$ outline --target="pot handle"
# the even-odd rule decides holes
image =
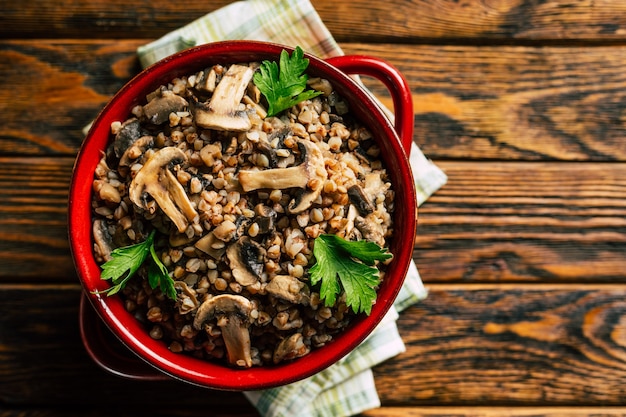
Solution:
[[[387,88],[391,95],[394,107],[395,119],[394,126],[403,147],[407,155],[410,155],[411,147],[413,140],[414,118],[412,97],[410,88],[405,78],[394,66],[387,62],[376,58],[363,55],[344,55],[325,59],[325,61],[347,74],[354,74],[371,76],[382,82]]]

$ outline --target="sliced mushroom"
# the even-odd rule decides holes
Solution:
[[[276,348],[273,355],[273,362],[277,364],[283,361],[294,359],[306,355],[311,349],[305,345],[303,341],[303,337],[301,333],[294,333],[289,337],[281,341]]]
[[[122,124],[122,126],[117,133],[113,142],[113,149],[116,157],[121,158],[125,151],[137,140],[142,136],[141,129],[141,124],[139,120],[135,118],[131,118]]]
[[[198,249],[206,253],[212,257],[216,260],[219,260],[225,252],[226,248],[225,244],[214,235],[213,230],[205,235],[196,242],[194,246]]]
[[[248,368],[252,366],[252,362],[250,349],[251,345],[249,331],[249,316],[252,309],[252,303],[246,298],[240,295],[222,294],[208,299],[201,304],[197,311],[193,324],[194,328],[201,330],[205,322],[217,318],[217,324],[220,326],[227,352],[228,360],[230,364]]]
[[[276,219],[277,215],[276,211],[272,208],[266,205],[262,204],[258,204],[255,208],[255,212],[257,215],[254,222],[258,225],[259,228],[256,234],[261,235],[266,234],[274,230],[274,226]]]
[[[183,281],[175,281],[174,285],[175,289],[179,292],[179,296],[176,303],[178,306],[179,313],[183,315],[189,313],[194,310],[198,308],[199,304],[196,294],[195,290],[191,288]]]
[[[92,229],[94,240],[94,251],[97,256],[103,260],[101,261],[107,261],[111,259],[111,253],[113,249],[113,238],[111,234],[108,229],[107,225],[105,221],[100,219],[93,220]]]
[[[198,215],[182,186],[168,168],[169,164],[186,160],[186,155],[182,150],[172,147],[166,147],[154,153],[137,173],[130,184],[129,191],[129,197],[134,204],[143,209],[147,209],[146,193],[153,197],[160,208],[174,223],[180,233],[184,232],[190,223],[196,220]]]
[[[309,294],[308,287],[306,284],[295,277],[288,275],[275,275],[265,288],[267,292],[278,298],[294,303],[303,303],[309,300]]]
[[[172,113],[183,111],[189,104],[184,98],[168,90],[162,92],[161,96],[152,99],[147,104],[143,106],[143,112],[145,117],[152,123],[156,125],[159,125],[169,120],[169,115]]]
[[[243,286],[248,286],[253,284],[259,280],[262,273],[264,265],[265,249],[257,243],[246,236],[243,236],[228,247],[226,251],[226,255],[228,259],[233,276],[238,283]]]
[[[385,244],[384,233],[382,225],[377,222],[374,214],[371,214],[365,217],[360,217],[360,216],[355,219],[355,225],[358,230],[362,233],[363,238],[367,240],[375,243],[382,247]]]
[[[380,172],[373,172],[365,175],[364,184],[363,190],[365,194],[372,202],[376,202],[379,196],[384,196],[390,187],[390,183],[385,183],[381,177]]]
[[[301,188],[302,190],[288,205],[289,212],[295,214],[306,210],[320,194],[327,175],[321,150],[312,142],[308,140],[298,140],[298,144],[303,162],[295,167],[279,168],[264,170],[241,170],[238,175],[239,182],[245,192],[260,189],[276,189]]]
[[[203,128],[230,131],[245,131],[251,129],[251,122],[246,112],[239,109],[243,96],[250,81],[254,73],[253,69],[247,66],[239,65],[231,65],[215,88],[212,96],[208,104],[196,102],[192,102],[192,111],[197,125]]]
[[[361,216],[366,216],[374,211],[374,207],[365,194],[363,190],[358,184],[354,184],[347,189],[347,194],[351,203],[355,206]]]
[[[217,74],[214,67],[211,67],[204,70],[196,83],[195,88],[200,91],[204,92],[209,93],[213,92],[216,86],[217,78]]]
[[[118,171],[122,177],[126,177],[129,171],[132,162],[138,158],[154,145],[154,137],[146,135],[139,138],[125,150],[119,162],[118,167]]]

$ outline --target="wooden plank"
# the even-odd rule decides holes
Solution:
[[[625,186],[626,164],[560,163],[474,163],[438,162],[448,176],[448,183],[424,204],[419,212],[415,260],[424,279],[430,282],[460,281],[467,282],[501,281],[582,282],[603,282],[622,281],[626,259],[626,201],[623,196]]]
[[[399,331],[406,345],[406,352],[374,368],[377,389],[385,407],[468,406],[495,404],[530,407],[547,406],[622,406],[626,393],[626,335],[624,331],[626,286],[622,285],[551,285],[429,285],[430,293],[426,300],[402,313],[398,322]],[[2,285],[0,293],[0,327],[2,331],[0,363],[4,375],[0,382],[0,398],[5,406],[51,407],[72,404],[78,398],[83,407],[106,406],[106,399],[111,398],[132,408],[149,404],[156,409],[179,406],[182,395],[188,408],[228,406],[234,413],[250,411],[241,394],[208,391],[175,381],[147,382],[130,381],[106,373],[93,364],[82,347],[77,326],[78,300],[80,289],[77,285]],[[82,383],[88,377],[106,396],[94,395],[93,387]]]
[[[448,417],[452,416],[459,417],[622,417],[626,415],[626,408],[622,407],[506,407],[444,407],[433,406],[429,407],[384,407],[368,411],[360,415],[363,417]]]
[[[508,285],[430,285],[430,295],[426,300],[403,314],[397,322],[408,351],[374,369],[378,390],[385,405],[476,405],[500,404],[524,406],[557,405],[565,406],[580,405],[621,406],[626,394],[626,335],[624,331],[626,286],[621,285]]]
[[[15,88],[0,90],[0,106],[3,116],[3,122],[0,131],[0,155],[75,155],[84,137],[82,130],[98,113],[114,93],[120,89],[140,69],[134,53],[137,43],[112,41],[99,43],[83,42],[34,40],[0,43],[0,76]]]
[[[0,158],[0,248],[1,280],[18,281],[26,277],[31,281],[52,281],[59,279],[75,282],[75,273],[69,251],[67,225],[67,211],[68,193],[73,163],[73,158],[10,158]]]
[[[626,417],[626,408],[622,407],[491,407],[449,407],[445,406],[391,407],[381,406],[358,415],[362,417],[500,417]],[[104,406],[94,408],[77,410],[64,408],[35,408],[0,411],[0,417],[102,417],[114,415],[117,409],[111,409]],[[207,412],[206,408],[182,409],[177,407],[152,409],[148,404],[140,408],[124,409],[128,414],[139,415],[150,413],[153,417],[207,417]],[[226,410],[211,410],[211,417],[258,417],[258,413],[234,412]]]
[[[605,0],[601,2],[563,0],[551,1],[518,0],[514,1],[480,1],[430,0],[374,2],[363,0],[337,3],[329,0],[312,0],[313,5],[334,36],[341,41],[385,41],[454,40],[458,39],[509,40],[558,40],[562,39],[597,40],[621,40],[626,29],[626,6],[619,0]],[[218,0],[190,3],[182,7],[174,3],[160,0],[136,4],[132,7],[120,0],[105,1],[63,0],[53,5],[41,0],[26,3],[2,1],[3,13],[0,17],[0,38],[49,37],[52,33],[59,38],[83,38],[87,27],[91,37],[109,37],[116,38],[133,37],[156,38],[231,2]]]
[[[626,46],[594,47],[494,47],[351,44],[342,44],[346,53],[375,55],[396,65],[406,77],[412,90],[415,109],[415,139],[425,153],[432,159],[612,161],[626,161],[626,122],[621,114],[626,110],[626,76],[622,70],[626,63]],[[83,140],[82,128],[92,120],[110,97],[140,69],[134,53],[140,40],[121,41],[55,41],[0,41],[0,77],[16,88],[0,90],[0,105],[6,120],[0,127],[0,155],[74,155]],[[365,78],[366,83],[386,104],[390,102],[388,94],[379,83]]]
[[[448,183],[420,209],[417,241],[414,257],[424,280],[428,282],[622,282],[626,255],[626,164],[582,163],[551,163],[439,162],[449,178]],[[67,240],[67,193],[74,158],[6,158],[0,159],[0,282],[76,282]]]

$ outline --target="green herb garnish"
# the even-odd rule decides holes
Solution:
[[[151,288],[155,289],[159,287],[163,293],[172,299],[176,299],[177,295],[174,286],[174,281],[169,275],[167,270],[156,253],[154,246],[154,239],[155,231],[153,230],[145,241],[139,243],[124,247],[117,248],[112,251],[110,260],[101,265],[101,279],[106,280],[111,280],[112,286],[102,292],[110,296],[117,293],[124,288],[128,281],[138,270],[150,254],[152,262],[148,265],[148,281]]]
[[[337,295],[341,293],[342,286],[346,296],[346,303],[356,313],[363,312],[369,315],[377,295],[376,288],[380,281],[379,270],[374,266],[375,262],[390,259],[393,255],[373,242],[365,241],[349,241],[335,235],[322,234],[315,239],[313,250],[316,262],[310,270],[311,284],[315,285],[321,281],[320,290],[320,298],[325,301],[325,306],[331,306],[335,304]]]
[[[280,70],[276,62],[272,61],[263,61],[259,69],[259,72],[255,73],[253,80],[256,85],[266,98],[269,105],[268,116],[273,116],[288,108],[300,102],[322,94],[320,91],[309,90],[305,91],[308,76],[302,72],[309,66],[309,60],[305,58],[303,50],[298,46],[289,57],[288,51],[283,50],[280,55]]]

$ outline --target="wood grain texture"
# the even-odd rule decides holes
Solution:
[[[480,405],[621,405],[626,392],[626,334],[624,330],[626,307],[624,286],[559,286],[475,285],[441,286],[431,285],[429,298],[401,315],[397,325],[408,350],[404,353],[374,369],[378,391],[385,405],[453,404]]]
[[[102,42],[38,41],[9,41],[0,43],[0,76],[15,88],[0,90],[0,111],[4,117],[0,133],[0,155],[75,155],[84,137],[82,130],[98,113],[114,93],[118,90],[140,70],[133,52],[137,45],[136,41],[118,44],[114,41]]]
[[[509,405],[526,406],[619,406],[626,394],[626,301],[626,286],[587,285],[578,287],[537,285],[520,288],[516,286],[474,285],[441,286],[431,285],[429,298],[402,313],[397,324],[408,351],[374,368],[376,383],[383,406],[390,407],[438,405],[443,406]],[[250,407],[237,393],[218,393],[173,381],[148,383],[125,380],[102,371],[92,362],[83,349],[78,333],[77,308],[80,289],[78,285],[0,285],[0,327],[2,331],[0,364],[3,374],[0,384],[0,402],[15,407],[62,406],[71,403],[75,406],[100,407],[105,399],[92,395],[92,387],[84,384],[84,379],[97,380],[101,390],[131,408],[149,403],[151,408],[158,409],[176,406],[183,395],[187,408],[228,406],[232,413],[249,413]]]
[[[523,408],[519,407],[515,408],[511,407],[443,407],[433,406],[431,407],[383,407],[379,409],[370,410],[362,414],[361,417],[621,417],[626,416],[626,408],[620,407],[602,407],[601,409],[588,407],[541,407]]]
[[[560,163],[519,163],[439,162],[439,166],[448,174],[448,183],[422,206],[419,214],[415,258],[423,278],[430,282],[482,282],[486,281],[545,282],[611,282],[622,281],[626,256],[626,200],[623,194],[626,187],[626,164]]]
[[[466,42],[476,39],[497,41],[528,40],[620,40],[626,32],[626,5],[619,0],[590,1],[558,0],[554,1],[508,0],[425,0],[374,2],[363,0],[340,2],[325,0],[312,0],[313,5],[336,38],[341,41],[392,41],[401,43],[422,40],[462,40]],[[83,38],[85,28],[89,28],[90,36],[100,38],[156,38],[231,2],[215,0],[187,4],[183,7],[163,0],[136,2],[130,8],[127,2],[119,0],[108,1],[62,0],[54,4],[41,0],[24,3],[4,0],[0,4],[4,13],[0,17],[0,37],[29,38],[47,38],[51,36],[62,38]]]
[[[412,90],[415,110],[415,139],[427,156],[434,159],[612,161],[626,161],[626,118],[626,76],[622,70],[626,63],[626,46],[592,47],[495,47],[415,45],[342,44],[346,53],[372,55],[393,63],[405,76]],[[0,155],[74,155],[83,140],[82,128],[93,119],[112,95],[140,69],[134,52],[142,42],[137,40],[117,41],[25,41],[0,41],[0,76],[16,88],[0,90],[0,109],[6,117],[0,128]],[[366,83],[385,103],[389,103],[389,95],[378,82],[366,79]]]
[[[71,158],[56,159],[50,158],[0,158],[0,271],[1,281],[18,282],[25,278],[31,281],[44,282],[53,280],[70,281],[75,282],[75,273],[69,252],[67,222],[67,207],[69,186],[73,163]]]
[[[520,407],[473,407],[427,406],[405,407],[387,407],[383,406],[357,415],[361,417],[622,417],[626,416],[626,408],[620,407],[539,407],[526,408]],[[0,411],[0,417],[100,417],[120,415],[118,410],[100,406],[98,409],[82,410],[77,410],[65,408],[32,408],[27,410],[11,411]],[[207,417],[207,410],[203,408],[183,409],[176,407],[168,408],[148,409],[144,407],[130,408],[125,406],[124,411],[130,415],[140,415],[149,411],[151,416],[160,417]],[[210,417],[258,417],[259,413],[253,412],[249,413],[239,412],[235,414],[226,410],[211,410]]]

